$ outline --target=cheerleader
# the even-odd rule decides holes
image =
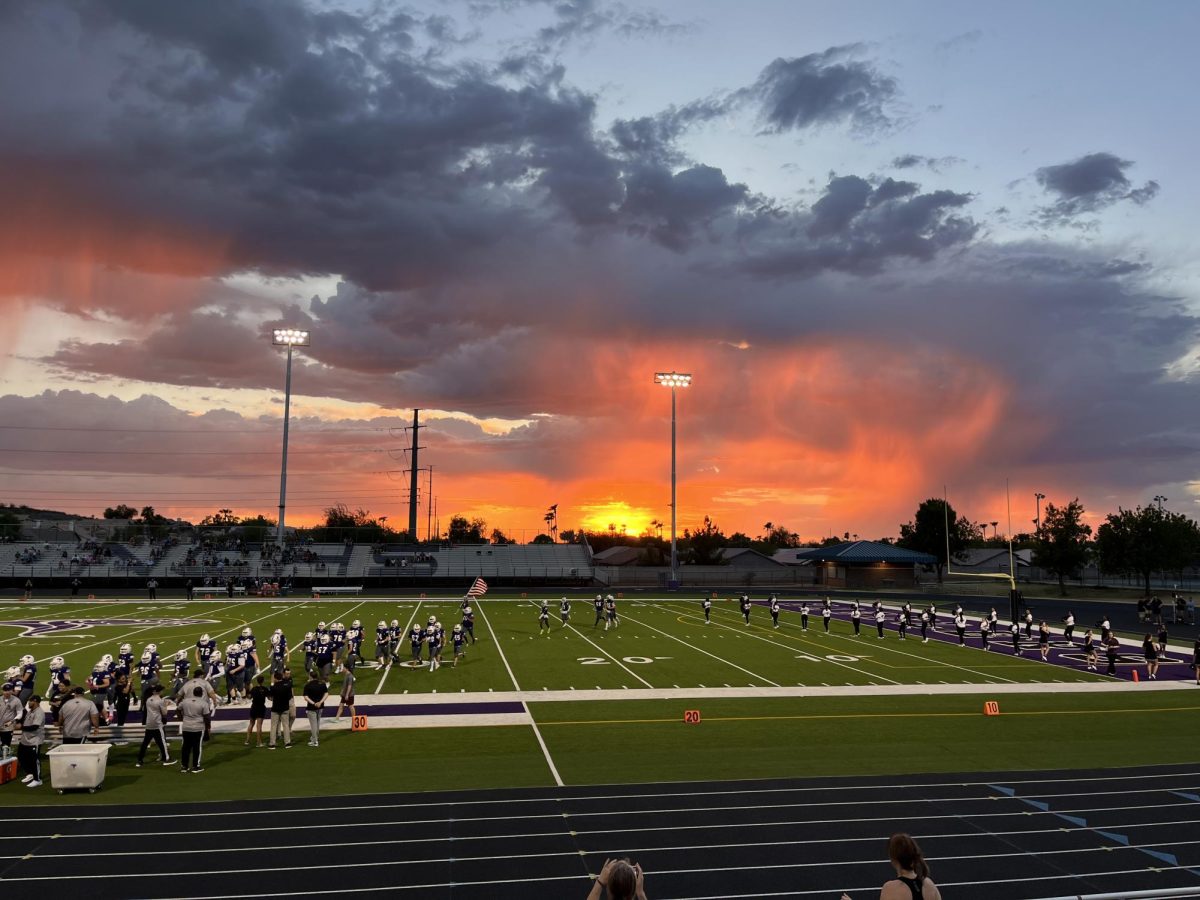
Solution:
[[[1087,629],[1084,636],[1084,642],[1083,646],[1086,662],[1086,668],[1090,671],[1097,671],[1097,655],[1093,635],[1091,629]]]
[[[982,619],[980,623],[980,635],[982,644],[982,648],[985,652],[989,649],[990,623],[988,619]]]
[[[1156,680],[1157,669],[1159,665],[1158,660],[1159,655],[1157,647],[1154,642],[1151,634],[1146,634],[1143,643],[1143,652],[1147,669],[1147,676],[1149,680]]]
[[[1048,661],[1048,657],[1050,641],[1050,630],[1045,621],[1039,622],[1039,650],[1043,661]]]
[[[921,612],[920,621],[920,625],[922,640],[923,643],[928,643],[928,630],[930,623],[930,612],[927,610]]]

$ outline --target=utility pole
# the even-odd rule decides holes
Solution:
[[[427,503],[427,541],[432,541],[433,496],[432,490],[433,478],[433,465],[428,467],[429,475],[429,479]]]
[[[418,542],[417,525],[418,491],[418,454],[420,449],[419,442],[419,429],[423,427],[419,423],[419,409],[414,408],[410,468],[410,486],[408,532],[410,540],[414,543]]]

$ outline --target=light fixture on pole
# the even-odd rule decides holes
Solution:
[[[1039,492],[1035,492],[1036,513],[1036,517],[1034,521],[1035,527],[1035,537],[1040,535],[1040,503],[1047,496],[1043,493]]]
[[[287,360],[285,386],[285,407],[283,423],[283,434],[279,510],[277,528],[277,543],[281,549],[285,542],[285,516],[286,494],[287,460],[290,408],[291,381],[293,348],[300,346],[310,346],[310,332],[293,329],[274,329],[272,339],[273,345],[287,347]]]
[[[1168,498],[1164,496],[1160,495],[1156,495],[1153,499],[1157,504],[1160,513],[1163,509],[1163,504]]]
[[[654,377],[654,383],[669,387],[671,391],[671,554],[670,562],[672,586],[678,587],[678,561],[676,532],[677,514],[676,491],[676,389],[691,386],[692,374],[679,372],[657,372]]]

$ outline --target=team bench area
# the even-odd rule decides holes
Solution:
[[[314,597],[319,597],[323,595],[344,594],[361,594],[363,590],[363,585],[357,586],[328,586],[312,587],[312,593]]]

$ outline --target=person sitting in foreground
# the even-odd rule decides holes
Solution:
[[[905,833],[898,833],[893,835],[889,841],[888,848],[890,861],[898,877],[883,884],[879,900],[941,900],[940,892],[929,876],[929,868],[916,841]],[[848,894],[843,894],[841,900],[851,900]]]
[[[593,884],[587,900],[600,900],[602,888],[607,888],[609,900],[647,900],[643,883],[644,877],[640,865],[630,863],[628,859],[606,859],[603,867]]]

